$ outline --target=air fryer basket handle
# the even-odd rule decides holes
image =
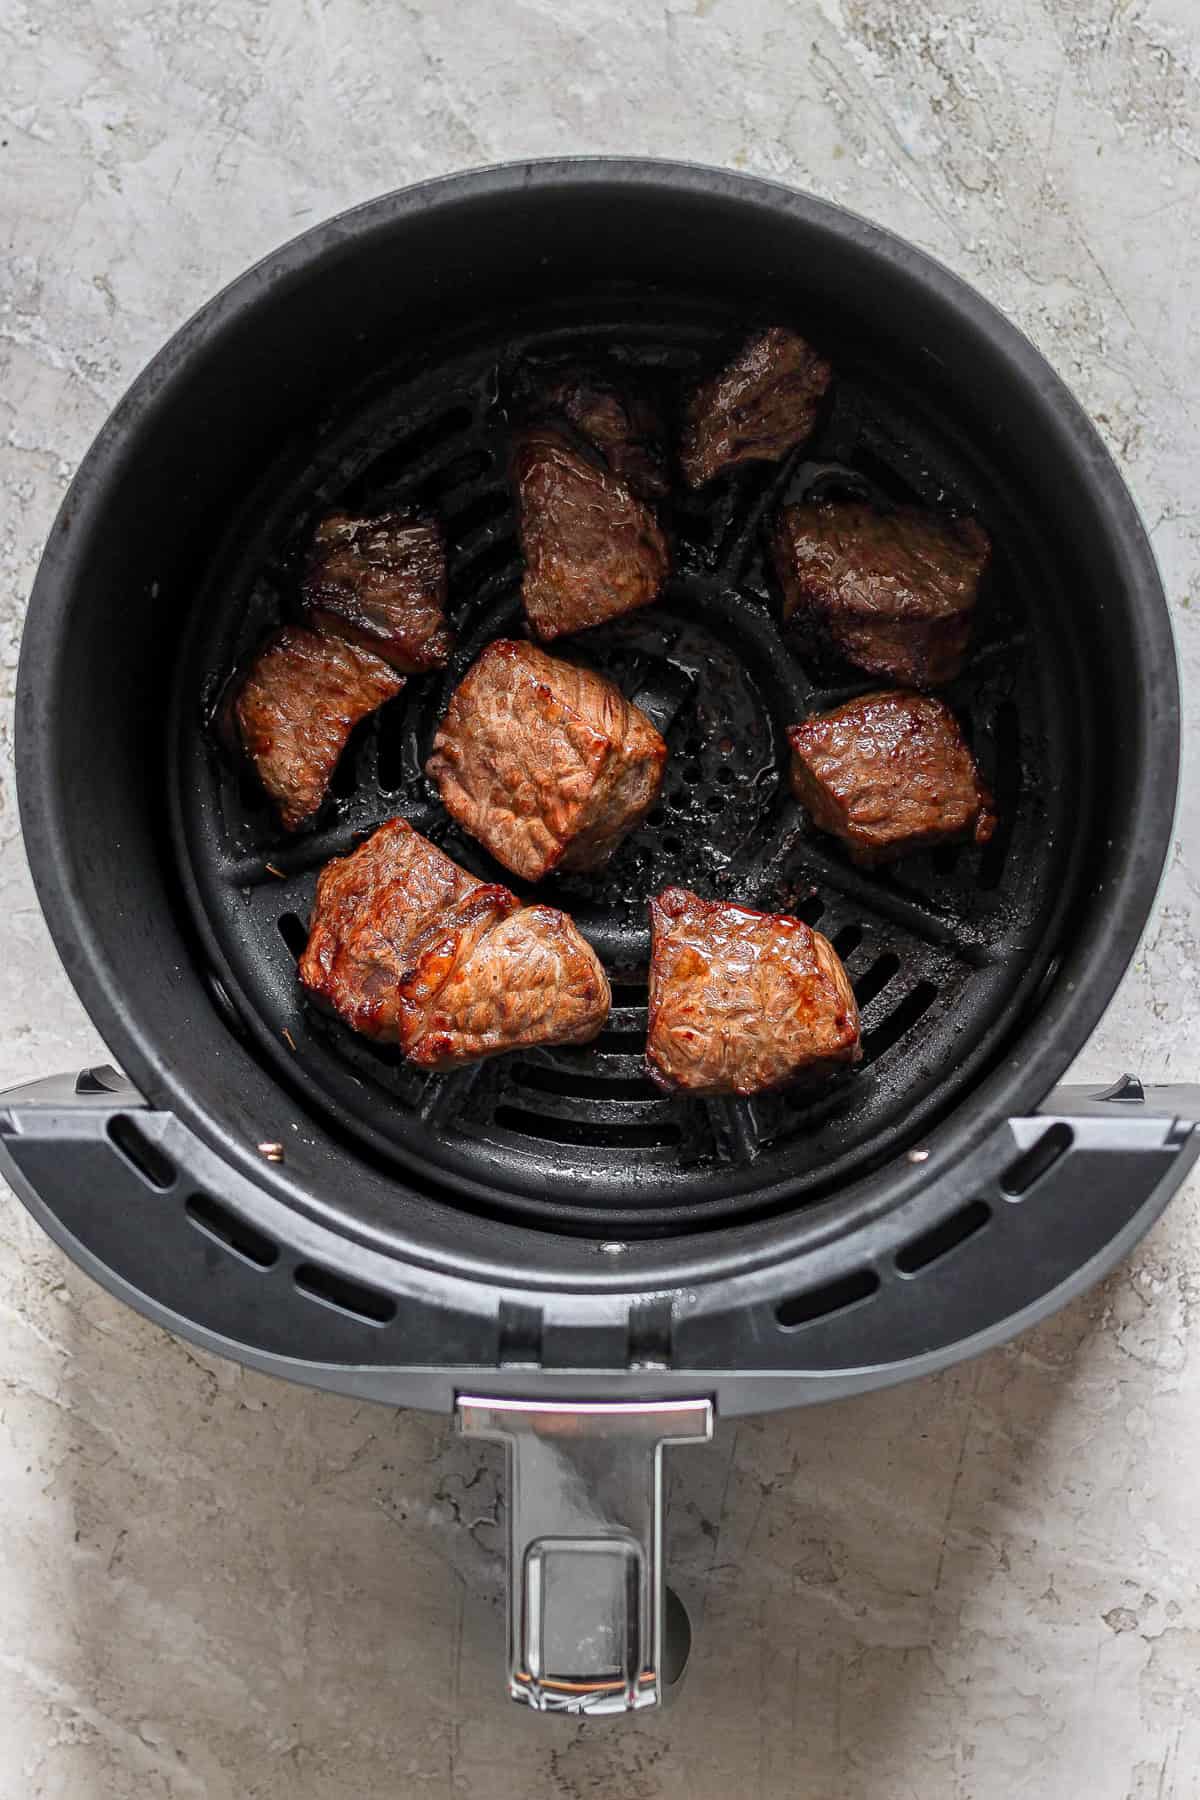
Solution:
[[[610,1714],[660,1705],[686,1659],[686,1614],[682,1615],[684,1646],[671,1645],[662,1568],[662,1452],[667,1443],[704,1443],[712,1436],[713,1406],[709,1399],[574,1404],[460,1396],[457,1402],[458,1427],[466,1435],[498,1439],[507,1446],[509,1491],[509,1569],[508,1642],[510,1695],[537,1710]]]

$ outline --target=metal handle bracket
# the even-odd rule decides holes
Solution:
[[[457,1415],[462,1434],[500,1440],[507,1450],[509,1506],[509,1684],[511,1697],[539,1711],[618,1713],[660,1705],[670,1684],[664,1652],[665,1597],[662,1562],[662,1452],[667,1443],[704,1443],[713,1433],[713,1405],[711,1399],[573,1404],[458,1396]]]

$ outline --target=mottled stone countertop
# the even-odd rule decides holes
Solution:
[[[684,1696],[669,1713],[619,1728],[529,1718],[499,1698],[495,1460],[452,1441],[446,1423],[295,1389],[190,1351],[92,1287],[4,1195],[0,1220],[0,1800],[416,1800],[420,1796],[727,1800],[738,1793],[815,1800],[1177,1800],[1200,1794],[1200,1241],[1192,1184],[1124,1269],[1042,1329],[969,1365],[894,1393],[722,1428],[713,1450],[678,1452],[670,1536],[675,1575],[699,1618],[699,1646]],[[672,0],[646,7],[578,0],[0,0],[2,203],[0,645],[5,681],[0,807],[0,1080],[76,1067],[101,1050],[49,947],[24,862],[6,737],[22,613],[41,544],[71,471],[123,387],[172,328],[250,260],[331,211],[410,180],[495,159],[575,152],[642,152],[724,163],[808,186],[888,223],[949,263],[1014,316],[1075,388],[1114,450],[1144,511],[1169,586],[1189,704],[1200,690],[1200,386],[1200,19],[1189,0]],[[1174,854],[1154,921],[1082,1072],[1200,1075],[1200,822],[1192,741]]]

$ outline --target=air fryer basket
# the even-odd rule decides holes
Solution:
[[[40,1083],[4,1097],[0,1154],[21,1197],[81,1264],[134,1304],[196,1341],[296,1379],[398,1402],[457,1409],[462,1427],[509,1444],[513,1569],[523,1585],[510,1622],[510,1687],[532,1705],[612,1710],[654,1703],[671,1671],[658,1513],[661,1445],[705,1438],[714,1413],[796,1403],[897,1380],[996,1342],[1095,1280],[1149,1224],[1195,1157],[1196,1092],[1120,1081],[1101,1096],[1053,1088],[1111,996],[1145,920],[1169,840],[1178,752],[1178,693],[1164,597],[1134,508],[1094,432],[1036,352],[979,297],[889,234],[805,196],[718,170],[585,160],[484,171],[386,197],[297,239],[216,299],[156,359],[102,432],[62,507],[30,603],[18,682],[18,773],[25,837],[43,905],[73,981],[124,1069]],[[690,376],[748,325],[792,319],[832,357],[838,385],[814,442],[778,468],[748,468],[675,505],[673,578],[660,606],[556,647],[607,671],[661,723],[672,751],[662,805],[600,877],[559,876],[540,890],[572,911],[614,975],[614,1014],[596,1046],[511,1057],[449,1076],[424,1076],[301,1006],[293,971],[320,862],[398,812],[483,875],[495,871],[436,806],[420,770],[449,687],[487,639],[521,629],[502,397],[515,358],[583,352],[624,361],[674,405]],[[782,728],[869,684],[785,641],[762,551],[762,526],[782,497],[833,490],[977,511],[998,545],[968,667],[951,692],[1000,803],[997,838],[865,875],[806,824],[783,779]],[[459,651],[447,673],[417,680],[354,737],[317,830],[283,842],[251,780],[216,745],[207,719],[236,658],[294,602],[296,558],[322,506],[426,504],[446,523]],[[643,1079],[647,894],[678,880],[818,921],[846,959],[864,1012],[865,1068],[816,1095],[709,1104],[661,1097]]]
[[[1057,571],[998,470],[923,411],[922,398],[847,347],[830,411],[814,440],[778,468],[751,465],[674,508],[675,574],[660,605],[555,647],[607,672],[665,728],[671,756],[660,806],[602,874],[552,878],[538,893],[575,917],[617,981],[614,1013],[598,1045],[495,1060],[448,1076],[427,1075],[303,1005],[295,977],[320,865],[399,812],[486,879],[511,879],[445,816],[421,770],[452,687],[487,640],[522,631],[516,522],[506,474],[505,377],[517,358],[572,354],[615,361],[671,401],[738,334],[738,312],[659,292],[602,302],[587,293],[456,338],[419,373],[389,373],[341,400],[317,437],[271,468],[232,522],[196,604],[175,687],[173,798],[181,864],[208,963],[237,1023],[286,1084],[377,1157],[461,1191],[472,1205],[608,1236],[710,1225],[760,1210],[769,1183],[790,1210],[888,1157],[972,1084],[1047,971],[1097,794],[1079,778],[1093,758]],[[998,545],[969,667],[951,692],[997,795],[1001,825],[988,847],[938,849],[889,872],[863,873],[810,827],[787,789],[785,728],[811,711],[877,685],[845,665],[822,668],[782,640],[763,553],[763,530],[781,498],[834,492],[973,509],[985,519]],[[298,842],[281,831],[251,772],[218,750],[201,717],[234,666],[294,602],[298,563],[322,509],[414,505],[436,511],[448,532],[457,656],[443,677],[418,679],[361,730],[339,769],[332,819]],[[649,896],[675,880],[819,922],[850,967],[864,1021],[864,1064],[854,1079],[817,1096],[698,1102],[658,1095],[644,1075]]]

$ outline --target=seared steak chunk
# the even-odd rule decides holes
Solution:
[[[258,652],[234,699],[234,712],[242,743],[287,830],[296,830],[319,810],[340,755],[356,724],[403,688],[405,680],[377,655],[335,636],[289,625],[276,632]]]
[[[517,407],[533,418],[558,413],[602,454],[611,471],[642,499],[653,501],[667,494],[669,487],[663,443],[665,434],[661,414],[653,399],[622,371],[583,364],[561,363],[544,366],[529,363],[519,368],[513,394]]]
[[[315,622],[374,650],[401,672],[418,672],[445,664],[454,642],[445,617],[447,591],[446,559],[440,530],[436,522],[394,511],[359,519],[337,511],[327,516],[316,529],[303,582],[303,598]]]
[[[921,687],[942,685],[958,674],[966,650],[979,584],[990,555],[989,537],[975,519],[939,517],[912,507],[884,513],[858,501],[818,501],[783,508],[776,524],[773,548],[775,566],[784,596],[784,616],[809,622],[843,656],[866,671]]]
[[[526,563],[521,594],[532,628],[544,640],[588,628],[655,601],[668,571],[667,543],[649,508],[604,463],[599,455],[574,440],[566,430],[539,424],[522,430],[515,442],[512,467],[518,505],[520,541]]]
[[[697,388],[688,403],[680,449],[680,463],[688,484],[699,488],[723,470],[746,461],[777,461],[812,434],[823,397],[833,376],[830,364],[793,331],[775,326],[749,339],[728,365]]]
[[[546,906],[523,906],[506,887],[479,882],[399,818],[383,825],[350,856],[331,861],[321,872],[300,978],[309,993],[366,1036],[400,1045],[411,1062],[441,1070],[521,1047],[590,1041],[603,1027],[610,1005],[609,985],[598,959],[565,914]]]
[[[587,869],[599,867],[654,804],[661,782],[667,747],[654,726],[609,680],[521,642],[500,639],[487,647],[456,689],[435,739],[427,769],[451,815],[501,862],[526,881],[537,881],[554,868]]]
[[[856,862],[880,863],[937,844],[972,838],[977,845],[987,842],[996,826],[988,792],[952,711],[937,699],[912,692],[886,692],[867,695],[790,728],[793,788],[820,828],[845,840]]]
[[[857,1007],[847,974],[829,942],[797,918],[762,913],[737,904],[705,901],[684,888],[668,888],[650,903],[652,929],[647,1060],[650,1077],[662,1088],[696,1093],[748,1095],[789,1084],[803,1075],[828,1073],[861,1058]]]

